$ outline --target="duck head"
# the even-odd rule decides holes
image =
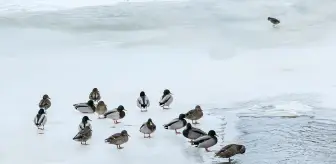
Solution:
[[[105,105],[104,101],[99,101],[97,105],[104,106],[105,106]]]
[[[131,136],[127,134],[129,133],[125,130],[122,130],[121,133],[122,136],[129,136],[129,137]]]
[[[152,119],[150,117],[147,122],[147,124],[151,126],[152,125],[153,125]]]
[[[91,107],[95,106],[94,105],[94,101],[93,100],[89,100],[87,103],[87,105],[89,105]]]
[[[245,146],[243,145],[239,145],[238,148],[240,154],[244,154],[246,150]]]
[[[208,133],[209,136],[213,137],[214,136],[218,137],[215,131],[214,130],[210,130]]]
[[[49,94],[44,94],[43,97],[43,99],[49,99],[51,98],[47,95]]]
[[[180,114],[179,117],[179,119],[183,119],[187,116],[184,114]]]
[[[186,127],[187,129],[191,129],[192,127],[193,126],[189,123],[188,122]]]
[[[145,92],[143,91],[140,92],[140,97],[142,97],[146,96]]]
[[[165,89],[163,93],[163,95],[167,95],[171,93],[170,90],[166,89]]]
[[[202,111],[201,107],[199,106],[201,105],[196,105],[195,109],[198,111]]]
[[[117,108],[117,112],[118,110],[119,112],[124,110],[127,111],[124,107],[123,105],[119,105]]]
[[[41,109],[38,111],[39,112],[37,113],[41,115],[45,113],[44,109]]]
[[[88,122],[86,121],[92,121],[87,117],[89,116],[84,116],[82,119],[82,123],[85,124]]]
[[[98,89],[97,88],[93,88],[92,92],[98,92]]]

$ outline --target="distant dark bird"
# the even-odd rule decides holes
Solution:
[[[273,24],[273,28],[274,27],[279,24],[280,24],[280,21],[278,19],[270,17],[269,16],[267,20],[271,22]]]

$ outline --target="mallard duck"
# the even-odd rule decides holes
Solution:
[[[81,112],[82,113],[94,113],[96,109],[95,105],[94,104],[93,100],[90,100],[86,103],[81,103],[75,104],[73,105],[77,111]]]
[[[45,113],[45,110],[44,109],[40,109],[34,119],[34,122],[38,129],[43,130],[44,130],[44,125],[45,125],[47,121],[47,117]]]
[[[189,138],[187,139],[191,139],[190,143],[193,139],[194,140],[202,136],[204,136],[208,134],[200,129],[193,127],[192,127],[190,123],[187,123],[187,125],[185,129],[184,129],[182,133],[184,137]]]
[[[114,134],[106,139],[105,140],[106,143],[117,145],[117,149],[121,149],[124,148],[119,145],[121,145],[127,142],[128,142],[128,138],[130,137],[127,132],[126,130],[122,130],[121,133],[118,133]]]
[[[280,21],[278,19],[270,17],[268,17],[267,20],[271,22],[273,24],[273,28],[274,27],[280,23]]]
[[[39,108],[42,109],[46,110],[50,108],[51,104],[50,97],[49,98],[48,94],[44,94],[42,98],[39,103]]]
[[[185,114],[181,114],[180,113],[179,118],[176,118],[172,120],[168,123],[164,125],[164,128],[167,129],[175,130],[176,135],[177,134],[181,134],[181,132],[177,132],[177,129],[180,129],[184,127],[185,125],[186,127],[187,121],[183,118],[185,118]]]
[[[192,145],[196,145],[196,147],[201,148],[206,148],[204,149],[208,152],[210,152],[208,149],[208,148],[214,146],[216,143],[217,145],[218,140],[216,136],[217,136],[215,131],[214,130],[210,130],[208,133],[208,135],[203,136],[196,139],[197,140],[191,141],[191,142]]]
[[[93,88],[93,89],[89,95],[89,99],[97,102],[97,100],[98,102],[101,98],[100,94],[97,88]]]
[[[118,108],[114,109],[110,111],[107,111],[104,115],[103,114],[104,118],[108,118],[113,120],[115,124],[121,123],[119,122],[118,121],[118,120],[123,118],[125,117],[125,113],[124,110],[127,111],[124,107],[125,106],[119,105]]]
[[[83,130],[79,131],[77,134],[73,139],[73,140],[78,141],[82,142],[80,143],[86,145],[88,144],[86,142],[90,139],[91,139],[92,135],[92,128],[91,130],[90,126],[86,126]]]
[[[198,120],[203,117],[203,112],[200,106],[198,105],[194,108],[196,109],[191,110],[186,113],[186,119],[188,119],[192,121],[192,124],[197,124],[199,123],[195,120]]]
[[[244,145],[234,144],[231,144],[227,145],[221,149],[217,152],[215,153],[215,157],[224,158],[229,158],[229,163],[230,161],[231,163],[231,159],[230,158],[236,155],[237,154],[244,154],[246,150],[245,146]]]
[[[150,134],[154,132],[156,130],[156,126],[153,122],[151,118],[149,118],[147,122],[143,123],[141,127],[140,128],[140,132],[144,134],[144,138],[151,138]],[[146,137],[146,135],[147,134],[150,136]]]
[[[98,114],[98,118],[100,118],[100,115],[106,114],[104,113],[107,111],[107,107],[105,103],[103,102],[105,101],[99,101],[96,108],[96,113]]]
[[[92,131],[92,127],[90,122],[87,121],[91,121],[88,116],[84,116],[82,119],[81,123],[79,124],[78,129],[80,131],[84,129],[84,128],[88,126]]]
[[[144,91],[141,91],[140,94],[140,96],[137,100],[137,105],[141,110],[141,112],[147,111],[147,109],[150,105],[150,102]]]
[[[171,104],[173,101],[173,97],[170,91],[171,90],[165,89],[162,96],[160,101],[159,104],[162,108],[163,106],[163,109],[168,109]]]

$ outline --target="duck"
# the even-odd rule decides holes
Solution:
[[[277,19],[272,17],[268,17],[267,20],[271,22],[273,24],[273,28],[274,27],[279,24],[280,24],[280,21]]]
[[[151,118],[150,118],[146,121],[148,122],[143,123],[142,126],[141,126],[139,131],[144,134],[144,138],[151,138],[150,134],[151,134],[156,130],[156,126],[153,122]],[[145,135],[148,134],[148,136]]]
[[[139,98],[137,100],[137,105],[141,110],[141,112],[146,112],[148,107],[150,106],[150,102],[144,91],[141,91],[140,94]]]
[[[117,145],[117,149],[121,149],[124,148],[119,145],[121,145],[127,142],[128,142],[130,136],[126,130],[122,130],[121,133],[116,133],[112,135],[106,139],[105,138],[105,143]]]
[[[107,105],[103,102],[105,101],[99,101],[96,107],[96,111],[94,111],[98,114],[98,118],[102,118],[100,116],[106,113],[107,109]]]
[[[84,129],[85,127],[89,127],[92,131],[92,126],[90,122],[87,121],[91,121],[88,116],[83,116],[82,120],[78,127],[78,131],[80,131]]]
[[[189,123],[187,123],[186,127],[182,132],[183,136],[189,139],[191,139],[191,141],[189,142],[191,142],[196,139],[202,136],[208,135],[207,134],[207,133],[198,128],[192,127],[193,126]]]
[[[34,122],[37,128],[41,130],[44,130],[44,127],[47,121],[47,114],[46,116],[45,111],[44,109],[40,109],[34,119]]]
[[[165,89],[162,96],[160,101],[159,104],[162,108],[163,106],[163,109],[169,109],[169,107],[173,101],[173,97],[170,91],[171,90]]]
[[[180,114],[179,117],[172,120],[168,123],[163,125],[165,129],[168,129],[175,130],[176,135],[177,134],[181,134],[181,132],[178,132],[177,129],[180,129],[186,126],[187,122],[185,119],[185,114]]]
[[[91,140],[92,134],[92,128],[91,130],[90,126],[86,126],[85,128],[78,132],[74,138],[72,139],[79,142],[80,141],[82,145],[87,145],[86,141],[87,142],[90,138]]]
[[[204,149],[208,152],[211,152],[208,148],[213,146],[217,144],[218,140],[216,136],[217,136],[216,132],[214,130],[210,130],[207,135],[197,138],[196,140],[192,141],[191,142],[192,145],[196,145],[196,147],[201,148],[206,148]]]
[[[117,121],[120,119],[123,119],[125,116],[125,112],[123,111],[127,111],[124,107],[123,105],[119,105],[118,108],[114,109],[110,111],[107,111],[104,115],[103,114],[104,118],[108,118],[113,120],[115,124],[121,123]]]
[[[96,109],[96,105],[95,107],[94,102],[93,100],[90,100],[86,103],[81,103],[75,104],[73,105],[77,111],[81,112],[82,113],[94,113]]]
[[[89,99],[94,101],[97,102],[101,99],[100,93],[97,88],[93,88],[94,89],[90,92],[89,96]]]
[[[203,117],[203,112],[200,106],[201,105],[196,105],[195,109],[193,109],[187,112],[186,115],[186,119],[188,119],[192,121],[192,124],[200,124],[196,121]]]
[[[51,103],[50,98],[48,94],[44,94],[42,98],[39,103],[39,107],[40,109],[44,109],[45,111],[51,107]]]
[[[246,150],[245,146],[244,145],[236,144],[231,144],[227,145],[221,149],[217,152],[215,153],[215,157],[224,158],[229,158],[229,162],[231,162],[231,159],[230,158],[238,154],[244,154]]]

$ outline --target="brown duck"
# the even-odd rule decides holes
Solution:
[[[244,154],[246,149],[244,145],[234,144],[230,144],[228,145],[227,145],[217,152],[215,153],[215,157],[224,158],[229,158],[229,159],[229,163],[231,159],[230,158],[236,155],[237,154]]]
[[[49,98],[48,94],[44,94],[42,98],[42,100],[40,100],[39,105],[40,109],[48,110],[46,109],[50,108],[51,104],[50,97]]]
[[[100,116],[106,113],[107,109],[107,105],[103,102],[105,101],[99,101],[96,107],[96,111],[95,111],[98,115],[98,118],[101,118],[99,116]]]
[[[122,130],[121,133],[117,133],[112,135],[106,139],[105,140],[106,143],[111,144],[117,145],[117,149],[121,149],[124,148],[119,145],[126,143],[127,141],[128,143],[128,138],[130,137],[127,132],[126,130]]]
[[[97,88],[93,88],[93,89],[89,95],[89,99],[97,102],[97,100],[98,102],[101,98],[100,94]]]
[[[195,107],[196,108],[189,111],[184,115],[186,115],[186,119],[188,119],[192,121],[192,124],[200,124],[195,120],[198,120],[203,117],[203,112],[200,106],[198,105]]]

